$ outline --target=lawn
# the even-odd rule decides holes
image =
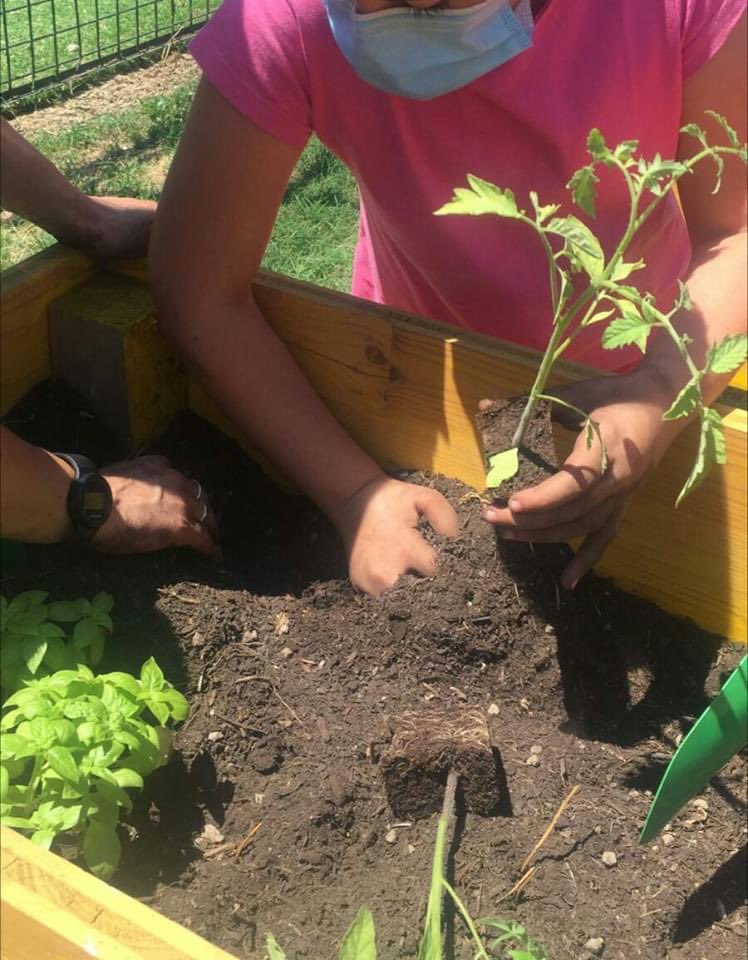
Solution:
[[[221,0],[32,0],[8,0],[2,6],[2,32],[0,36],[0,91],[6,92],[30,82],[46,79],[66,71],[82,69],[104,58],[134,50],[159,38],[168,39],[203,23]]]
[[[82,191],[93,193],[158,199],[163,182],[182,130],[194,88],[192,83],[179,86],[167,95],[153,96],[118,114],[102,114],[95,119],[31,138],[34,145],[53,161]],[[265,268],[345,291],[350,283],[352,251],[356,235],[358,208],[356,186],[345,168],[317,141],[313,139],[300,160],[280,212],[264,261]],[[52,237],[30,224],[4,213],[0,251],[0,266],[4,269],[51,244]]]

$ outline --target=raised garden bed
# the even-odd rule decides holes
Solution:
[[[435,468],[462,481],[418,472],[418,481],[435,485],[452,500],[462,520],[461,538],[439,544],[443,574],[432,581],[409,579],[379,602],[355,594],[344,580],[346,563],[334,532],[312,506],[275,486],[231,441],[195,414],[181,414],[155,444],[211,491],[222,521],[223,556],[217,564],[174,552],[146,558],[82,558],[73,566],[62,548],[34,549],[5,591],[33,584],[62,597],[114,594],[116,632],[107,667],[132,670],[152,653],[193,705],[170,764],[153,775],[135,812],[116,885],[240,958],[262,956],[265,933],[271,929],[290,957],[331,958],[349,922],[364,902],[375,912],[381,958],[415,957],[429,880],[436,816],[398,820],[389,805],[410,802],[382,779],[380,766],[398,714],[478,706],[487,712],[498,757],[500,801],[495,815],[462,817],[453,877],[471,912],[519,918],[555,960],[589,956],[584,944],[602,937],[604,957],[686,960],[743,954],[745,947],[745,791],[742,761],[736,757],[704,796],[707,804],[689,808],[652,848],[635,846],[650,796],[676,743],[744,650],[724,645],[716,632],[739,639],[745,620],[735,570],[745,563],[743,460],[745,411],[731,413],[730,469],[714,474],[673,521],[670,494],[678,485],[677,449],[634,512],[610,563],[621,581],[701,620],[707,631],[590,576],[573,595],[555,587],[566,548],[501,547],[479,518],[474,491],[483,469],[471,412],[481,395],[520,391],[532,368],[528,354],[397,317],[350,300],[271,280],[257,295],[337,412],[385,462],[413,469]],[[15,425],[60,448],[75,435],[96,456],[108,441],[57,391],[40,390]],[[582,786],[535,861],[537,870],[518,898],[502,899],[521,876],[521,864],[574,784]],[[50,372],[38,356],[32,365],[15,364],[17,395]],[[457,956],[473,956],[458,922],[453,945]],[[209,414],[209,405],[187,386],[193,406]],[[62,271],[69,261],[46,259],[44,269]],[[18,913],[15,925],[34,922]]]

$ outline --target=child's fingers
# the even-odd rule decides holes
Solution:
[[[419,488],[420,492],[416,505],[418,512],[426,518],[433,529],[439,534],[450,537],[456,537],[459,531],[459,525],[456,513],[452,507],[444,497],[436,491],[425,488]]]

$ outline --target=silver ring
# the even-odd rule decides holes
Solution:
[[[208,517],[209,509],[207,503],[203,503],[203,510],[202,515],[198,518],[197,523],[202,525]]]
[[[192,481],[195,485],[195,499],[199,501],[202,499],[203,492],[203,488],[200,482],[194,479]]]

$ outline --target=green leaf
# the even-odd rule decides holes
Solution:
[[[673,420],[688,416],[702,403],[702,396],[700,386],[700,376],[693,378],[683,387],[670,407],[663,416],[663,420]]]
[[[142,776],[133,769],[121,768],[113,771],[117,785],[122,788],[143,789],[144,783]]]
[[[121,844],[115,829],[109,825],[100,823],[94,820],[90,822],[83,839],[82,850],[84,861],[93,874],[104,880],[109,880],[116,870],[121,857]]]
[[[644,354],[647,340],[652,327],[642,316],[638,308],[631,302],[624,300],[617,300],[622,316],[610,322],[603,333],[601,342],[604,349],[614,349],[635,343]]]
[[[715,462],[721,464],[726,463],[726,445],[722,420],[719,414],[711,408],[704,408],[701,412],[701,423],[698,448],[696,458],[690,474],[680,492],[676,501],[676,507],[701,484]]]
[[[92,602],[93,609],[96,613],[107,614],[111,613],[114,606],[114,600],[111,594],[102,592],[95,596]]]
[[[609,309],[607,310],[600,311],[594,314],[585,322],[584,326],[590,326],[608,318],[615,313],[615,309]]]
[[[2,764],[0,767],[0,802],[5,803],[8,796],[10,785],[10,780],[8,768],[6,764]]]
[[[34,825],[30,819],[21,817],[11,816],[2,817],[2,821],[3,825],[17,829],[33,829]]]
[[[53,746],[47,752],[47,759],[50,766],[57,773],[65,780],[74,784],[78,783],[80,775],[77,765],[72,755],[68,749],[62,746]]]
[[[726,132],[730,144],[734,149],[739,149],[743,146],[741,143],[737,133],[733,127],[728,122],[724,116],[712,110],[706,110],[705,113],[713,118]]]
[[[36,752],[36,748],[33,741],[17,733],[4,733],[0,739],[0,759],[4,760],[23,759],[33,756]]]
[[[105,633],[99,626],[99,632],[97,637],[90,644],[88,652],[88,658],[91,665],[94,666],[100,662],[104,654],[105,642]]]
[[[22,642],[22,656],[25,663],[31,673],[35,674],[44,658],[48,645],[47,640],[42,637],[36,637],[30,636]]]
[[[640,141],[632,139],[623,141],[614,149],[614,157],[624,164],[628,164],[631,159],[638,149]]]
[[[164,692],[164,699],[170,710],[171,716],[175,722],[180,722],[186,720],[189,714],[189,704],[186,698],[180,692],[173,688]]]
[[[50,604],[48,608],[48,613],[49,619],[58,622],[72,623],[81,620],[81,613],[76,603],[68,601],[58,601]]]
[[[564,252],[569,259],[573,269],[585,271],[593,283],[601,277],[604,266],[604,255],[600,243],[587,225],[573,215],[551,219],[545,230],[561,237],[566,241]]]
[[[48,592],[37,590],[33,590],[23,592],[15,596],[10,603],[8,608],[10,612],[23,612],[44,603],[48,596]]]
[[[489,470],[486,479],[486,488],[497,488],[506,480],[516,475],[519,469],[518,448],[510,448],[510,449],[489,457]]]
[[[368,907],[362,907],[357,916],[347,931],[342,941],[338,960],[376,960],[377,953],[376,948],[376,938],[374,920]]]
[[[113,672],[101,675],[101,679],[107,683],[124,690],[136,698],[141,694],[141,684],[135,677],[130,674],[119,671]]]
[[[596,214],[595,204],[596,194],[596,185],[599,181],[593,166],[589,165],[576,171],[567,185],[567,189],[571,190],[574,201],[585,213],[594,218]]]
[[[142,666],[140,674],[140,680],[143,687],[150,691],[160,691],[163,687],[165,682],[163,673],[153,657],[150,657]]]
[[[709,349],[707,359],[707,369],[711,372],[717,374],[724,374],[732,372],[741,366],[746,360],[748,356],[748,336],[742,333],[725,337],[723,340]]]
[[[32,842],[44,849],[49,850],[51,847],[56,835],[55,831],[49,830],[37,830],[32,834],[30,838]]]
[[[269,960],[287,960],[287,956],[283,950],[281,949],[272,933],[267,933],[265,947]]]
[[[151,700],[147,700],[146,705],[160,725],[165,725],[168,721],[170,714],[169,708],[167,704],[161,701]]]
[[[616,282],[627,279],[633,272],[643,269],[646,263],[641,259],[635,262],[629,262],[619,261],[616,265],[611,276],[611,281]]]
[[[589,133],[587,139],[587,149],[591,156],[596,160],[605,160],[610,155],[610,151],[602,134],[598,128],[593,128]]]
[[[94,643],[99,641],[102,636],[101,628],[97,625],[94,619],[90,617],[85,617],[76,624],[73,634],[73,643],[77,649],[82,649]]]
[[[467,179],[471,189],[461,188],[455,189],[452,201],[435,211],[435,216],[455,214],[474,215],[493,214],[504,217],[513,218],[520,218],[521,212],[517,206],[514,195],[510,189],[504,190],[473,175],[468,175]]]
[[[530,191],[529,196],[535,212],[537,225],[542,225],[548,218],[556,214],[560,208],[560,204],[540,205],[538,196],[535,191]]]

